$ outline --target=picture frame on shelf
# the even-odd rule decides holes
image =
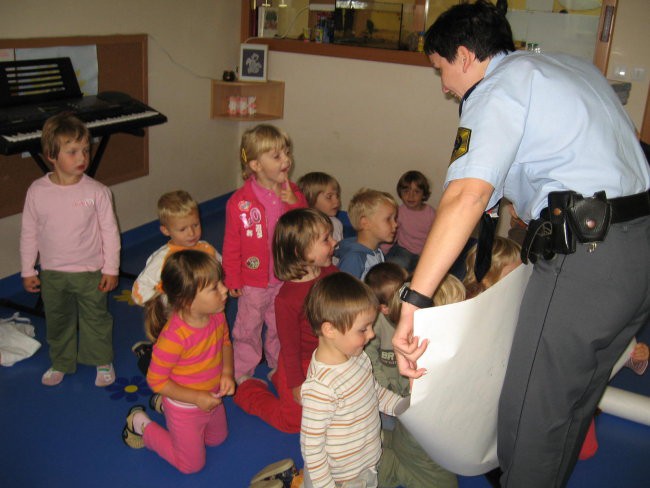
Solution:
[[[242,81],[266,82],[268,69],[268,45],[259,44],[241,44],[240,53],[240,72],[239,79]]]

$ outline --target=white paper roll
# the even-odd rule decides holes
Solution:
[[[599,407],[603,412],[636,422],[650,426],[650,397],[648,397],[610,386],[606,388],[605,392],[600,402]]]

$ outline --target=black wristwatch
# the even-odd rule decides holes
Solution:
[[[399,289],[399,297],[401,301],[417,306],[419,308],[428,308],[433,306],[433,301],[431,297],[428,297],[410,288],[405,284]]]

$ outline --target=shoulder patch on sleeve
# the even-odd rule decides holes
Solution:
[[[471,130],[463,127],[459,127],[457,133],[456,139],[455,140],[454,147],[449,164],[451,165],[454,161],[462,156],[468,152],[471,134]]]

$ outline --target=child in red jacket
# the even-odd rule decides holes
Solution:
[[[265,358],[271,369],[276,369],[280,345],[277,335],[274,307],[274,300],[282,283],[274,274],[271,247],[275,226],[280,216],[289,210],[307,206],[306,199],[295,184],[289,181],[289,172],[292,166],[291,142],[287,134],[274,126],[262,124],[248,130],[243,134],[240,149],[241,166],[244,183],[228,200],[226,208],[226,224],[223,249],[223,265],[225,273],[225,283],[229,290],[230,296],[239,298],[237,315],[232,331],[236,379],[238,384],[253,375],[262,355],[262,327],[266,324],[264,347]]]

